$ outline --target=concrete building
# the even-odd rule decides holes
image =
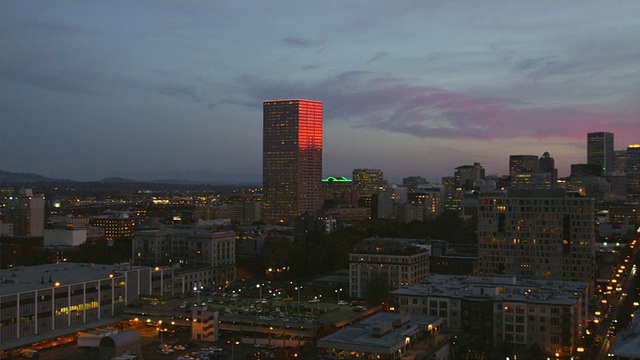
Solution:
[[[263,220],[269,223],[287,224],[304,212],[322,209],[322,158],[323,136],[323,105],[322,101],[292,99],[287,100],[271,100],[263,102],[263,185],[264,197]]]
[[[382,185],[374,194],[372,205],[372,216],[379,219],[398,219],[398,214],[399,206],[403,205],[407,203],[407,188],[394,185]]]
[[[132,217],[126,212],[119,212],[112,214],[99,216],[91,218],[90,225],[94,227],[104,228],[105,232],[105,239],[109,241],[122,238],[131,238],[135,232],[135,228],[138,224],[138,220]]]
[[[208,288],[214,286],[224,286],[235,280],[236,233],[229,231],[214,232],[190,229],[164,229],[137,232],[134,236],[132,246],[134,263],[154,266],[159,265],[170,265],[182,268],[181,272],[188,271],[197,271],[192,277],[185,279],[185,285],[188,290],[197,282],[201,282]]]
[[[442,320],[437,317],[392,313],[381,313],[320,339],[317,343],[319,359],[371,359],[388,360],[406,358],[416,359],[420,358],[438,360],[450,360],[450,341],[437,341],[438,335],[442,329]],[[444,340],[444,337],[440,336],[440,340]]]
[[[43,194],[34,194],[32,189],[20,189],[17,197],[9,197],[6,201],[6,206],[4,209],[5,222],[13,224],[13,236],[21,236],[40,237],[44,235],[45,217],[45,198]]]
[[[44,231],[44,246],[78,246],[86,242],[87,238],[87,228],[82,228],[68,227],[70,228],[46,229]]]
[[[67,328],[69,334],[78,331],[78,326],[95,327],[94,323],[121,315],[128,304],[137,303],[140,295],[149,294],[160,296],[174,293],[174,274],[171,268],[153,268],[127,265],[100,265],[76,263],[57,263],[27,267],[17,267],[0,271],[0,351],[32,342],[31,337],[54,332],[60,335]]]
[[[470,348],[475,351],[486,351],[503,343],[513,344],[526,352],[531,346],[539,346],[548,354],[558,354],[562,358],[573,355],[577,348],[583,331],[587,326],[588,304],[590,290],[588,283],[580,282],[522,279],[511,276],[494,276],[490,277],[472,276],[430,275],[424,279],[421,284],[406,286],[391,292],[392,302],[401,313],[435,316],[443,318],[445,327],[455,330],[460,330]]]
[[[419,246],[414,240],[406,239],[376,238],[369,238],[355,245],[349,256],[349,297],[354,298],[363,298],[378,290],[390,291],[405,285],[414,284],[429,273],[430,245]],[[381,286],[385,289],[375,289]]]
[[[191,339],[197,341],[216,342],[219,338],[219,312],[216,310],[210,309],[206,306],[199,306],[192,309]]]
[[[561,189],[550,191],[520,191],[510,190],[506,198],[485,197],[480,199],[478,215],[478,273],[482,275],[507,274],[522,277],[547,279],[551,280],[593,282],[595,265],[595,219],[594,200],[587,198],[568,198],[565,191]]]

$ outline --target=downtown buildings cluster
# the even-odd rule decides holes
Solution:
[[[84,214],[64,214],[65,199],[50,199],[51,215],[45,215],[46,196],[24,189],[6,194],[2,230],[4,236],[42,236],[50,259],[59,262],[58,268],[40,268],[30,272],[18,267],[3,271],[0,328],[0,339],[6,342],[108,319],[145,296],[159,298],[206,290],[222,291],[247,274],[239,265],[241,257],[258,255],[273,230],[302,242],[312,232],[329,233],[354,221],[389,220],[404,223],[431,221],[449,210],[469,222],[477,222],[477,241],[471,255],[453,256],[440,241],[429,239],[366,238],[350,249],[347,273],[336,284],[350,299],[366,299],[376,291],[385,290],[397,312],[433,319],[393,319],[379,325],[382,337],[390,323],[431,325],[463,334],[484,334],[466,339],[466,345],[475,350],[507,343],[524,348],[540,347],[544,353],[565,357],[574,356],[584,344],[582,337],[589,329],[592,314],[610,283],[607,277],[614,267],[598,266],[598,239],[614,239],[636,230],[640,222],[638,209],[640,169],[640,145],[629,145],[626,150],[613,150],[613,133],[587,134],[587,162],[571,166],[571,177],[559,180],[552,155],[509,155],[509,175],[489,177],[480,163],[457,166],[452,176],[442,178],[441,184],[429,183],[423,176],[407,176],[401,184],[389,184],[381,169],[355,168],[350,179],[339,175],[322,178],[323,106],[321,101],[297,99],[263,101],[263,189],[221,199],[215,195],[165,198],[150,196],[143,199],[146,205],[161,207],[189,203],[189,208],[162,214],[162,222],[151,207],[92,214],[93,204],[84,204]],[[124,238],[131,239],[130,264],[104,267],[88,280],[68,273],[61,281],[54,277],[77,265],[65,265],[65,254],[82,243],[98,239],[111,242]],[[322,342],[326,356],[369,356],[368,350],[355,351],[363,344],[337,344],[335,337]],[[389,359],[405,355],[410,343],[393,344]],[[427,328],[415,332],[416,339],[434,332]],[[283,269],[263,269],[266,275]],[[464,264],[454,272],[452,263]]]

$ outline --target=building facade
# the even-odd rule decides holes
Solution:
[[[534,173],[538,172],[538,164],[539,160],[537,155],[510,155],[509,160],[509,175],[513,176],[513,175],[517,174],[526,173]]]
[[[320,209],[322,205],[322,157],[323,135],[322,123],[323,115],[323,105],[321,101],[292,99],[263,101],[263,183],[264,199],[263,220],[269,223],[290,223],[297,216],[305,212]]]
[[[135,234],[132,245],[133,257],[136,264],[155,266],[160,265],[168,265],[181,267],[180,274],[185,273],[191,274],[185,277],[184,282],[181,286],[186,289],[190,289],[196,283],[205,284],[206,288],[225,286],[235,280],[235,253],[236,233],[229,231],[212,232],[199,230],[166,229],[162,230],[139,231]]]
[[[628,146],[627,151],[626,171],[627,181],[627,198],[631,200],[640,200],[640,144],[633,144]]]
[[[17,197],[9,197],[6,202],[6,206],[4,209],[5,221],[12,224],[13,232],[13,236],[21,236],[40,237],[44,235],[45,219],[45,198],[43,194],[34,194],[32,189],[20,189]]]
[[[587,163],[590,164],[597,165],[605,175],[614,170],[614,134],[609,132],[595,132],[587,134]]]
[[[390,291],[405,285],[414,284],[429,273],[430,245],[418,246],[414,241],[407,239],[375,238],[369,238],[354,246],[349,256],[349,297],[354,298],[363,298],[378,290]],[[381,287],[384,289],[377,289],[373,287]]]
[[[417,314],[442,317],[446,328],[461,331],[465,341],[471,350],[485,350],[506,343],[521,347],[525,353],[533,346],[539,346],[548,354],[559,354],[561,358],[573,355],[587,324],[588,316],[589,284],[581,282],[534,280],[525,280],[510,276],[474,276],[430,275],[420,284],[403,287],[392,292],[392,302],[401,313]]]
[[[174,295],[173,269],[165,268],[135,267],[127,264],[119,265],[100,265],[76,263],[58,263],[0,270],[0,343],[3,349],[16,345],[16,341],[29,342],[29,337],[59,330],[93,323],[122,314],[126,305],[136,303],[141,294]],[[70,329],[69,333],[77,332],[77,329]]]
[[[594,200],[589,198],[567,198],[564,190],[558,189],[552,191],[509,191],[508,197],[504,198],[485,197],[480,199],[478,215],[478,274],[506,274],[530,278],[543,278],[553,280],[593,282],[594,278],[595,260],[595,233]]]

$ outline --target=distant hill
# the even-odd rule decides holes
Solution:
[[[97,181],[100,183],[115,183],[119,184],[126,183],[136,183],[139,181],[124,178],[118,177],[109,177],[111,178],[107,178]]]
[[[243,184],[260,186],[261,181],[259,175],[249,174],[234,174],[226,173],[212,174],[214,173],[196,174],[189,173],[179,174],[170,174],[176,177],[172,177],[162,178],[159,176],[155,179],[147,174],[141,174],[141,178],[154,179],[142,181],[119,177],[110,177],[95,181],[78,181],[67,179],[48,178],[37,174],[27,173],[17,173],[0,170],[0,186],[7,185],[36,184],[36,183],[45,184],[65,183],[74,184],[103,184],[107,185],[120,184],[142,184],[181,185],[220,185]],[[157,176],[162,174],[153,174]],[[185,177],[180,179],[181,175]],[[204,178],[209,180],[200,180]]]
[[[0,185],[12,184],[25,183],[42,183],[65,182],[73,182],[72,180],[64,179],[57,179],[45,177],[37,174],[27,173],[16,173],[4,171],[0,171]]]

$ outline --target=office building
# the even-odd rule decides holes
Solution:
[[[477,183],[481,180],[485,178],[485,169],[477,162],[472,165],[463,165],[456,168],[454,175],[456,188],[459,188],[463,190],[470,190],[477,186]]]
[[[512,276],[472,276],[438,275],[433,274],[424,278],[420,284],[406,286],[391,292],[392,304],[402,313],[436,316],[443,318],[446,329],[459,330],[460,340],[465,343],[471,352],[483,352],[508,342],[527,355],[532,346],[538,346],[548,355],[565,358],[576,354],[580,338],[588,320],[589,284],[581,282],[522,279]]]
[[[613,173],[618,174],[626,174],[627,160],[628,156],[627,153],[627,149],[622,149],[624,150],[614,150],[614,158]]]
[[[322,185],[323,105],[321,101],[292,99],[290,100],[271,100],[263,102],[263,185],[264,197],[263,220],[268,223],[290,223],[299,215],[305,212],[320,209],[322,205]]]
[[[387,182],[383,177],[383,171],[379,169],[354,169],[352,174],[353,182],[353,187],[356,192],[361,196],[370,196],[376,193],[377,190],[382,186],[387,184]]]
[[[538,164],[538,173],[545,173],[550,174],[551,182],[551,188],[555,188],[558,177],[557,169],[555,167],[555,160],[551,156],[549,152],[545,152],[539,159]]]
[[[510,190],[507,197],[484,197],[480,199],[478,214],[478,272],[485,275],[500,274],[514,275],[520,277],[570,281],[578,281],[590,283],[594,280],[595,258],[595,235],[594,200],[590,198],[567,197],[564,189],[538,191]]]
[[[131,238],[139,221],[135,218],[130,216],[129,212],[118,212],[110,214],[98,216],[91,218],[90,223],[92,227],[104,228],[105,239],[109,241],[117,239],[127,238]]]
[[[628,146],[627,151],[627,162],[626,166],[627,186],[627,198],[631,200],[640,200],[640,144],[633,144]]]
[[[380,219],[398,219],[398,207],[407,203],[407,188],[394,185],[382,185],[374,194],[372,204],[372,217]]]
[[[382,293],[386,296],[388,291],[396,289],[401,286],[418,283],[421,279],[429,273],[430,245],[418,245],[416,241],[408,239],[384,238],[369,238],[355,245],[349,256],[349,296],[353,298],[360,298]]]
[[[351,201],[350,197],[353,189],[352,185],[353,181],[343,176],[339,177],[330,176],[322,180],[322,195],[324,203],[329,205],[346,204],[352,205],[353,204],[357,204],[357,201]]]
[[[174,277],[172,268],[156,268],[132,266],[128,264],[102,265],[63,262],[29,267],[22,267],[0,270],[0,344],[0,349],[4,350],[10,348],[33,343],[35,337],[54,332],[58,336],[97,326],[106,319],[106,324],[118,321],[116,317],[123,313],[126,305],[137,303],[139,295],[174,295]]]
[[[509,175],[513,176],[513,175],[517,174],[526,173],[534,173],[538,172],[538,164],[539,160],[537,155],[510,155],[509,160]]]
[[[13,228],[13,236],[40,237],[44,235],[45,219],[45,198],[43,194],[34,194],[33,189],[20,189],[17,197],[9,197],[6,202],[6,206],[4,210],[5,220],[6,223],[11,223]]]
[[[587,163],[590,164],[596,165],[600,168],[602,173],[606,175],[613,170],[614,160],[614,134],[607,132],[595,132],[593,133],[588,133],[587,138]]]
[[[235,233],[230,231],[211,232],[206,230],[182,229],[164,229],[160,230],[139,231],[135,234],[132,245],[134,263],[144,265],[169,265],[191,270],[201,269],[201,271],[196,271],[189,277],[185,278],[185,284],[181,286],[189,290],[196,282],[202,282],[208,288],[212,286],[225,286],[235,280]]]

